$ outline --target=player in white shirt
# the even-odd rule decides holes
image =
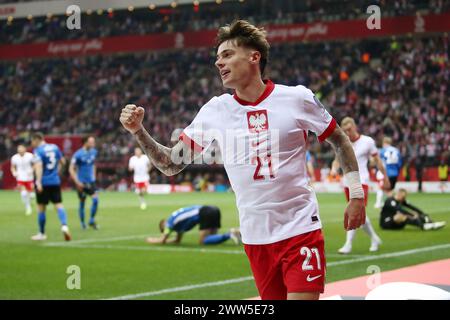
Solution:
[[[12,174],[16,179],[18,187],[21,193],[21,199],[25,206],[26,210],[26,215],[32,215],[31,199],[34,195],[33,190],[34,186],[33,185],[34,176],[33,171],[33,159],[34,157],[32,153],[26,151],[26,147],[20,143],[17,148],[18,153],[14,155],[11,159],[11,170]]]
[[[234,89],[234,95],[226,94],[213,98],[201,108],[194,120],[183,132],[178,143],[171,148],[163,146],[156,142],[143,127],[144,108],[129,103],[122,110],[120,122],[136,139],[156,167],[166,175],[175,175],[192,162],[197,162],[213,141],[217,142],[229,178],[236,195],[242,238],[261,299],[317,299],[324,289],[325,277],[325,264],[324,245],[317,199],[308,179],[305,160],[307,132],[312,130],[322,142],[326,140],[333,145],[343,166],[344,172],[351,182],[350,201],[344,214],[344,227],[348,230],[359,227],[364,221],[363,190],[360,181],[357,162],[349,140],[332,117],[309,89],[302,86],[292,86],[276,85],[269,80],[262,80],[268,57],[269,45],[264,31],[243,20],[239,20],[219,29],[217,40],[217,59],[215,64],[219,71],[224,87]]]
[[[140,207],[143,211],[147,208],[147,204],[144,198],[144,196],[147,192],[150,180],[149,172],[151,168],[151,163],[148,157],[144,154],[140,148],[135,148],[133,156],[129,160],[129,171],[133,171],[133,179],[135,186],[135,190],[139,197]]]
[[[368,165],[370,158],[374,158],[373,159],[377,168],[384,176],[384,188],[389,188],[390,183],[388,177],[387,179],[385,168],[378,152],[375,141],[370,137],[359,133],[355,122],[353,118],[347,117],[342,120],[341,125],[342,129],[350,139],[357,159],[361,181],[364,192],[364,203],[367,207],[368,195],[368,191],[370,180]],[[370,252],[377,252],[382,241],[376,233],[368,217],[366,217],[366,223],[362,225],[363,230],[370,236],[371,240]],[[344,254],[350,253],[352,249],[352,243],[357,230],[348,230],[346,236],[346,241],[343,247],[338,250],[339,253]],[[339,162],[337,159],[333,161],[332,170],[332,174],[336,174],[339,167]],[[344,183],[346,196],[348,200],[349,182],[344,176]]]

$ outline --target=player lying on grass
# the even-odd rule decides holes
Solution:
[[[408,192],[404,189],[400,189],[391,197],[387,198],[382,209],[380,219],[380,226],[382,229],[393,230],[403,229],[407,225],[411,225],[416,226],[426,231],[440,229],[446,225],[446,221],[437,222],[433,222],[428,215],[418,208],[407,202],[406,198]]]
[[[241,244],[241,239],[240,232],[236,229],[232,228],[229,233],[219,234],[217,233],[221,226],[221,219],[220,208],[213,206],[206,206],[197,205],[193,206],[181,208],[171,214],[169,218],[161,220],[159,224],[159,228],[162,234],[160,238],[147,237],[147,242],[153,244],[180,243],[184,233],[192,229],[197,225],[199,225],[200,232],[199,239],[199,244],[205,245],[214,244],[219,244],[231,239],[237,244]],[[169,238],[172,232],[176,232],[176,238],[169,240]]]
[[[184,129],[177,144],[172,147],[166,147],[156,142],[143,126],[144,108],[129,103],[121,110],[120,123],[133,135],[155,167],[168,176],[175,175],[197,159],[202,163],[202,155],[216,141],[223,159],[223,163],[236,197],[242,239],[261,299],[317,300],[325,285],[325,262],[324,241],[318,203],[314,190],[310,187],[305,158],[308,131],[313,131],[321,142],[328,141],[334,148],[349,185],[349,201],[343,217],[344,229],[349,230],[357,228],[365,222],[364,193],[362,188],[355,154],[347,136],[310,89],[303,86],[288,86],[276,84],[263,76],[269,56],[269,44],[264,31],[243,20],[239,20],[218,30],[216,66],[224,87],[234,89],[234,94],[225,94],[214,97],[202,107],[191,124]],[[180,162],[180,152],[183,156]]]

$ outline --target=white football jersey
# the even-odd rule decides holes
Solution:
[[[312,91],[302,86],[291,87],[282,85],[274,85],[271,81],[267,81],[266,89],[260,98],[254,103],[245,102],[235,95],[226,94],[213,98],[203,106],[193,121],[181,134],[180,139],[196,151],[207,151],[213,140],[217,141],[226,171],[235,194],[239,212],[240,226],[243,242],[247,244],[269,244],[321,228],[318,204],[315,193],[309,183],[305,160],[307,132],[314,131],[322,142],[335,130],[336,122],[316,98]]]
[[[15,166],[17,173],[17,178],[16,176],[17,181],[33,181],[34,178],[33,173],[33,161],[34,157],[32,153],[28,152],[24,152],[26,153],[22,156],[18,153],[14,155],[11,159],[11,163]]]
[[[150,161],[146,155],[142,155],[138,157],[134,155],[129,160],[129,168],[134,170],[133,171],[133,178],[135,183],[148,182],[150,179],[149,173],[150,165]]]
[[[371,156],[377,156],[378,152],[375,141],[370,137],[365,135],[361,135],[356,141],[352,142],[352,144],[358,164],[360,176],[361,184],[369,185],[370,177],[368,167],[368,163]],[[347,186],[346,180],[344,177],[344,185]]]

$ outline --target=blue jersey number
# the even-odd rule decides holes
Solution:
[[[47,157],[49,161],[46,165],[46,168],[49,170],[53,170],[55,167],[57,163],[56,158],[56,153],[53,151],[48,151],[50,152],[46,152],[46,157]]]

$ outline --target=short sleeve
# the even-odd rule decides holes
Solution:
[[[207,149],[214,140],[214,129],[213,125],[219,121],[220,121],[219,116],[220,110],[218,107],[218,98],[214,97],[202,107],[190,125],[184,129],[179,138],[181,140],[192,149],[197,152],[201,152]]]
[[[374,157],[375,156],[379,155],[379,152],[375,142],[372,138],[369,137],[369,149],[370,155]]]
[[[15,154],[11,159],[11,164],[16,165],[17,161],[17,158]]]
[[[77,159],[76,158],[76,154],[72,157],[71,162],[72,165],[76,165]]]
[[[300,105],[297,111],[296,118],[301,125],[302,128],[313,132],[317,135],[320,142],[325,140],[333,133],[336,126],[336,122],[319,100],[310,89],[308,89],[303,86],[297,86],[296,89],[300,90],[301,98]]]

